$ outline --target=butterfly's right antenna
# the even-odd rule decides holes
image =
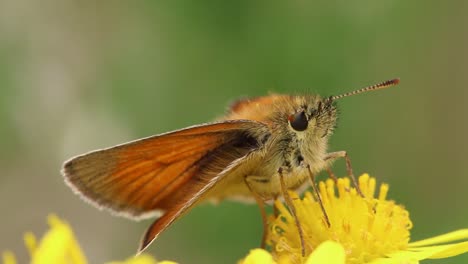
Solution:
[[[395,79],[390,80],[377,84],[370,86],[357,90],[343,94],[335,96],[331,96],[329,99],[329,100],[334,101],[342,98],[370,91],[378,90],[390,87],[396,85],[400,82],[400,79],[399,78],[395,78]]]

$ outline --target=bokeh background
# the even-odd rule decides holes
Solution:
[[[246,1],[115,1],[1,0],[0,5],[0,249],[13,249],[24,264],[27,258],[22,239],[23,232],[29,230],[41,235],[46,229],[46,214],[54,212],[71,222],[81,244],[92,263],[126,258],[134,253],[141,234],[151,221],[134,222],[99,211],[80,200],[64,184],[59,172],[62,162],[73,155],[178,128],[211,120],[221,115],[228,103],[238,97],[262,95],[272,92],[285,93],[317,93],[325,96],[338,94],[396,77],[401,77],[401,86],[340,101],[341,114],[338,128],[330,143],[330,150],[348,150],[356,173],[368,172],[391,185],[390,196],[409,209],[414,223],[413,240],[468,227],[468,169],[466,165],[468,148],[467,92],[468,74],[468,5],[466,1],[376,1],[372,0],[344,1]],[[171,259],[186,263],[234,263],[260,242],[261,223],[256,206],[225,202],[216,207],[208,205],[198,207],[175,223],[148,251],[161,259]],[[468,263],[466,255],[451,259],[425,263]],[[344,162],[337,162],[335,172],[344,174]]]

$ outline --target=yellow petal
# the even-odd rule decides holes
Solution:
[[[318,246],[309,257],[306,262],[306,264],[344,264],[346,256],[345,251],[342,245],[336,242],[332,241],[325,241]]]
[[[450,257],[464,253],[468,252],[468,242],[462,242],[458,243],[445,245],[441,245],[415,248],[409,249],[415,252],[424,254],[427,256],[424,258],[429,258],[433,259],[440,258],[445,258]]]
[[[17,264],[16,259],[13,253],[9,251],[4,251],[6,252],[3,252],[2,256],[3,260],[3,264]]]
[[[408,247],[416,247],[446,243],[454,241],[468,238],[468,229],[462,229],[453,232],[430,238],[409,243]]]
[[[32,256],[32,263],[35,264],[58,263],[63,262],[64,257],[65,259],[67,245],[69,242],[69,236],[63,228],[59,228],[55,227],[55,228],[48,231],[41,240],[40,244],[34,252]]]
[[[468,242],[461,242],[454,244],[433,246],[413,248],[409,249],[405,251],[400,251],[389,255],[388,258],[383,258],[377,259],[371,262],[371,264],[386,264],[417,263],[421,260],[428,259],[432,259],[445,258],[457,255],[468,252]]]
[[[120,261],[110,262],[106,264],[177,264],[176,262],[164,261],[158,263],[152,256],[146,254],[142,254],[135,257],[132,257],[128,259],[125,261]]]
[[[63,221],[54,215],[49,215],[48,221],[51,228],[43,237],[39,245],[32,256],[31,263],[36,264],[61,263],[67,262],[75,264],[86,264],[87,262],[78,244],[70,227]]]
[[[25,233],[23,238],[27,249],[32,259],[32,257],[37,248],[37,240],[35,236],[32,232],[28,232],[26,233]]]
[[[390,258],[382,258],[376,259],[368,263],[369,264],[416,264],[420,263],[418,260],[405,258],[403,257],[394,257]]]
[[[276,263],[273,259],[272,255],[267,251],[263,249],[252,249],[245,259],[239,262],[241,263],[238,264],[274,264]]]

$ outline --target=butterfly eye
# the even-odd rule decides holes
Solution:
[[[292,128],[297,131],[302,131],[306,130],[308,125],[308,121],[304,111],[302,111],[295,114],[289,116],[288,119]]]

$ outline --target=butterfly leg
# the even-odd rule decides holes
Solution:
[[[336,187],[338,183],[338,179],[329,166],[328,168],[327,166],[326,170],[329,176],[329,178],[331,178],[334,182]],[[349,192],[350,190],[351,189],[347,187],[346,186],[345,191]]]
[[[245,178],[244,176],[244,181],[251,193],[259,207],[261,216],[262,217],[263,231],[261,243],[261,248],[265,249],[266,245],[266,241],[268,234],[268,220],[266,211],[265,207],[265,203],[262,197],[255,192],[251,187],[250,183],[249,182],[249,178],[254,176],[246,176]]]
[[[338,180],[338,179],[329,166],[328,168],[327,166],[326,170],[329,176],[329,178],[330,178],[334,181],[335,185],[337,184]]]
[[[344,158],[346,163],[346,168],[348,176],[349,177],[350,177],[356,189],[356,190],[361,197],[365,197],[364,196],[354,175],[353,172],[350,159],[346,151],[338,151],[336,152],[328,153],[326,159],[325,157],[325,161],[329,161],[331,162],[339,158]]]
[[[309,178],[311,181],[311,185],[314,192],[316,196],[318,202],[320,206],[325,219],[325,221],[328,227],[330,227],[331,226],[329,218],[324,206],[323,203],[320,193],[316,185],[315,176],[312,172],[309,165],[305,165],[308,170],[309,174]]]
[[[277,207],[275,206],[273,206],[273,215],[275,218],[276,219],[279,215],[279,211]],[[273,199],[273,201],[276,201],[278,198],[278,196],[275,196]]]
[[[303,258],[305,255],[305,245],[304,234],[302,226],[298,218],[294,204],[292,199],[288,192],[288,190],[284,180],[283,170],[281,167],[278,171],[281,188],[281,191],[285,201],[295,221],[299,234],[302,249],[301,251]]]

